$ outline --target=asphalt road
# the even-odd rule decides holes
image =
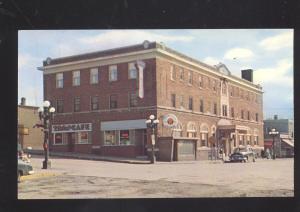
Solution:
[[[178,162],[158,162],[154,164],[129,164],[109,162],[71,159],[51,158],[52,168],[47,170],[42,170],[41,166],[43,158],[32,158],[31,162],[36,173],[28,177],[24,177],[18,187],[18,198],[20,199],[85,198],[146,198],[193,197],[267,197],[271,196],[282,197],[287,197],[294,196],[294,163],[293,159],[279,159],[273,160],[259,159],[254,163],[217,163],[196,161]]]

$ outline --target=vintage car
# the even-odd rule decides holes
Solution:
[[[251,161],[255,162],[256,158],[257,158],[257,154],[255,153],[250,145],[246,145],[248,146],[240,146],[234,149],[233,154],[231,154],[229,158],[231,162],[247,162]]]
[[[17,170],[18,182],[20,182],[21,176],[28,175],[30,175],[34,173],[32,165],[27,162],[25,162],[21,159],[18,158],[18,168]]]

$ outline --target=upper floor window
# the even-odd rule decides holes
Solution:
[[[136,79],[137,77],[137,70],[134,63],[129,63],[128,66],[128,78],[131,79]]]
[[[199,84],[198,85],[201,89],[203,86],[202,77],[203,76],[199,75],[198,82]]]
[[[216,116],[217,114],[217,103],[214,103],[213,106],[213,111]]]
[[[179,95],[179,100],[181,108],[182,107],[184,107],[184,99],[182,94],[180,97]]]
[[[91,97],[91,109],[94,110],[98,110],[99,108],[99,97],[98,96],[95,96]]]
[[[189,97],[189,110],[193,110],[193,98],[191,97]]]
[[[94,68],[90,69],[90,83],[93,84],[97,84],[99,79],[98,80],[99,75],[98,77],[99,72],[98,74],[98,68]]]
[[[172,65],[170,68],[171,80],[175,80],[176,78],[176,74],[175,67]]]
[[[117,95],[110,95],[110,109],[118,108],[117,107]]]
[[[255,119],[258,123],[258,113],[256,113],[255,116],[256,117]]]
[[[200,101],[200,112],[204,112],[204,103],[202,98]]]
[[[217,84],[215,79],[214,81],[213,79],[213,91],[216,91],[217,88],[216,87],[217,85],[215,84]]]
[[[79,97],[75,97],[74,100],[74,112],[76,112],[80,111],[80,98]]]
[[[225,82],[223,82],[222,85],[222,94],[226,95],[227,93],[227,86]]]
[[[241,88],[240,90],[240,95],[243,100],[244,97],[244,92]]]
[[[223,116],[227,116],[227,105],[222,105],[222,112]]]
[[[230,88],[230,96],[233,97],[234,95],[234,87],[232,85]]]
[[[56,103],[56,112],[59,113],[63,113],[64,109],[63,110],[64,107],[63,100],[57,100]]]
[[[245,111],[241,110],[241,119],[244,119],[244,112]]]
[[[117,81],[118,78],[117,65],[113,65],[109,66],[109,81]]]
[[[233,119],[235,115],[234,114],[234,108],[232,106],[231,111],[231,116]]]
[[[190,70],[188,73],[188,83],[191,84],[192,84],[193,78],[192,73]]]
[[[73,86],[79,86],[80,84],[80,71],[73,71]]]
[[[63,73],[57,73],[56,76],[56,88],[63,88]]]
[[[137,105],[137,96],[136,92],[132,92],[134,93],[130,93],[130,107],[136,107]]]
[[[172,107],[176,107],[176,94],[171,94],[171,97]]]
[[[180,68],[179,74],[180,76],[180,80],[184,80],[184,72],[183,68]]]
[[[247,111],[247,120],[250,120],[250,111]]]

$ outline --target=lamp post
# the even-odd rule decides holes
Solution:
[[[272,156],[273,158],[274,161],[276,157],[275,152],[275,137],[280,133],[274,128],[269,132],[269,136],[270,134],[273,138],[273,142],[272,144],[273,154]]]
[[[39,108],[38,113],[39,111],[39,119],[42,120],[43,120],[43,125],[42,125],[44,133],[44,141],[43,145],[44,151],[45,160],[43,161],[42,168],[44,169],[51,168],[51,162],[47,159],[49,159],[49,121],[52,120],[55,109],[54,107],[50,107],[50,102],[46,100],[46,101],[43,102],[43,108]]]
[[[154,115],[150,115],[148,120],[146,120],[147,127],[151,129],[152,130],[151,139],[152,148],[151,155],[151,163],[155,163],[155,156],[154,152],[155,140],[155,129],[156,129],[159,122],[159,121],[157,118],[156,120]]]

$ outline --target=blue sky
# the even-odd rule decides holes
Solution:
[[[286,29],[202,29],[198,30],[21,30],[18,34],[18,104],[21,97],[25,97],[28,105],[41,106],[43,99],[43,83],[42,72],[36,69],[42,65],[42,61],[48,57],[54,58],[124,46],[141,43],[145,40],[163,42],[166,46],[206,63],[214,65],[220,62],[224,63],[233,74],[240,77],[240,70],[246,68],[250,68],[254,70],[254,83],[262,85],[264,93],[264,118],[271,118],[275,113],[281,118],[293,118],[294,114],[293,97],[293,29]]]

